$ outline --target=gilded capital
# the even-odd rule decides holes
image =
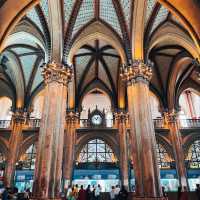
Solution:
[[[164,118],[167,123],[176,123],[177,121],[178,115],[177,117],[177,112],[173,111],[171,112],[164,112],[163,114]]]
[[[12,117],[13,122],[16,123],[21,124],[19,123],[23,124],[25,122],[26,116],[26,112],[23,112],[25,111],[21,108],[17,108],[13,114]]]
[[[42,75],[46,84],[53,82],[57,82],[61,84],[67,85],[71,80],[73,74],[72,72],[72,68],[68,67],[66,67],[62,64],[55,63],[54,60],[53,62],[45,64],[44,69],[43,67]]]
[[[75,123],[79,118],[79,113],[72,111],[67,111],[66,116],[66,122],[69,123]]]
[[[115,112],[114,114],[115,120],[122,123],[126,123],[128,121],[129,117],[128,113],[124,111],[118,111],[120,112]]]
[[[142,81],[148,84],[151,79],[152,75],[152,68],[149,64],[145,64],[142,60],[134,60],[131,65],[127,66],[122,66],[120,70],[120,75],[124,81],[125,80],[128,83]]]

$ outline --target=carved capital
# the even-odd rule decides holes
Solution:
[[[136,82],[142,81],[148,84],[151,79],[152,75],[152,68],[150,64],[146,64],[141,60],[134,60],[131,65],[127,66],[122,66],[120,69],[120,75],[122,78],[122,80],[126,81],[128,84]]]
[[[12,117],[12,121],[15,123],[19,124],[23,124],[25,121],[27,113],[25,112],[24,111],[22,108],[17,108],[13,114]]]
[[[128,113],[125,111],[119,111],[114,113],[115,120],[121,123],[126,123],[128,121],[129,117]]]
[[[178,118],[177,112],[173,111],[171,112],[164,112],[163,115],[166,123],[176,123]]]
[[[66,116],[66,122],[69,123],[75,123],[79,118],[79,113],[78,113],[74,111],[67,111]]]
[[[53,82],[57,82],[61,84],[66,85],[71,81],[73,75],[71,67],[66,67],[62,64],[55,63],[54,61],[51,63],[49,63],[45,64],[44,69],[43,67],[42,75],[46,84]]]

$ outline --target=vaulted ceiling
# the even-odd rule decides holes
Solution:
[[[119,97],[121,93],[125,95],[125,89],[124,84],[121,84],[119,78],[119,68],[123,62],[119,50],[121,46],[125,56],[125,62],[128,63],[132,58],[131,52],[135,48],[131,42],[134,36],[133,32],[134,8],[134,1],[130,0],[63,0],[59,11],[62,15],[63,29],[63,63],[68,62],[70,52],[74,44],[81,39],[82,35],[88,35],[86,30],[89,26],[93,29],[99,28],[98,32],[105,31],[117,43],[119,48],[114,47],[112,43],[101,38],[93,38],[81,45],[73,55],[72,63],[74,67],[74,94],[77,106],[80,98],[89,90],[96,87],[102,89],[115,99],[116,107],[118,106]],[[180,21],[171,14],[168,10],[155,0],[147,0],[145,4],[144,31],[144,42],[145,60],[149,59],[154,62],[153,70],[154,74],[150,86],[151,90],[156,94],[165,108],[173,106],[182,90],[188,87],[193,87],[199,91],[200,81],[196,71],[198,67],[194,61],[200,54],[196,49],[194,42],[189,33],[184,27]],[[29,106],[31,99],[43,88],[43,83],[40,66],[49,59],[51,48],[51,23],[49,19],[50,11],[48,4],[48,0],[42,0],[35,7],[29,10],[12,31],[6,41],[4,50],[0,57],[0,81],[1,95],[6,95],[15,100],[17,106]],[[10,88],[5,90],[5,87]]]

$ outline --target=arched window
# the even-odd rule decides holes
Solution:
[[[116,158],[112,150],[109,145],[108,145],[102,140],[98,139],[94,139],[94,140],[89,141],[83,148],[80,153],[78,157],[78,162],[83,162],[81,163],[90,162],[116,162],[117,159]]]
[[[189,168],[200,168],[200,140],[196,140],[190,147],[188,153],[186,161],[187,159],[189,162]]]
[[[32,144],[20,158],[18,163],[16,163],[16,168],[20,170],[24,169],[29,170],[33,170],[35,167],[36,150],[35,144]]]
[[[6,97],[2,97],[1,99],[0,97],[0,109],[1,107],[0,112],[0,120],[11,120],[12,115],[11,110],[12,102],[10,98]]]
[[[0,170],[4,170],[5,168],[5,160],[6,162],[5,156],[1,151],[0,153]],[[0,176],[1,176],[1,175],[0,174]]]
[[[166,150],[163,146],[164,145],[162,145],[158,143],[157,146],[157,157],[158,165],[160,169],[165,169],[170,168],[170,164],[172,160]]]

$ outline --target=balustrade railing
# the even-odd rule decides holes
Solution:
[[[179,121],[181,129],[182,128],[200,128],[200,119],[181,119]]]
[[[39,128],[40,126],[40,119],[30,119],[28,123],[28,126],[31,128]]]
[[[11,120],[0,120],[0,128],[4,128],[5,130],[5,128],[9,128],[11,124]]]
[[[179,124],[180,128],[184,129],[185,128],[200,128],[200,119],[179,119]],[[158,129],[162,129],[165,128],[164,120],[162,118],[158,118],[153,120],[154,124],[154,127]],[[39,128],[40,126],[40,119],[29,119],[28,122],[27,126],[30,128]],[[83,128],[94,127],[88,119],[80,119],[80,128]],[[106,119],[105,122],[105,124],[99,127],[109,128],[113,128],[115,124],[113,119]],[[11,124],[11,120],[0,120],[0,128],[3,129],[9,128]],[[129,124],[128,122],[126,123],[128,126],[129,128]]]

